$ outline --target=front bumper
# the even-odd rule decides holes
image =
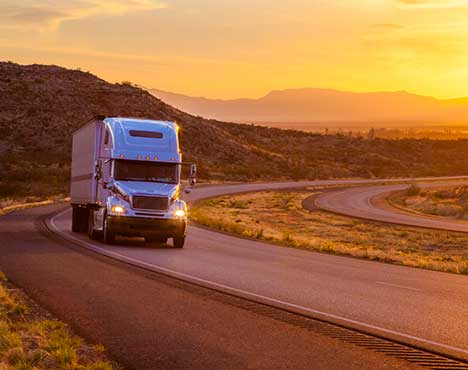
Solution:
[[[185,219],[173,219],[153,218],[118,216],[108,216],[109,229],[114,233],[126,236],[144,236],[185,237],[186,235],[186,231],[187,223]]]

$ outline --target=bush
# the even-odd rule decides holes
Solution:
[[[412,184],[407,190],[406,192],[408,196],[415,196],[420,195],[421,191],[421,188],[415,184]]]
[[[442,191],[438,191],[433,194],[434,198],[441,199],[449,199],[454,197],[455,196],[455,192],[448,190],[440,190]]]

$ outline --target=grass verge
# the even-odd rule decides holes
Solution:
[[[65,202],[70,200],[63,194],[58,194],[44,198],[31,196],[27,197],[19,198],[8,198],[0,199],[0,216],[4,215],[8,213],[23,209],[25,209],[39,206],[43,206],[58,202]]]
[[[449,186],[425,189],[420,188],[416,185],[413,185],[406,190],[393,193],[387,199],[389,203],[398,208],[412,212],[425,214],[455,219],[468,219],[468,186]]]
[[[356,257],[409,266],[463,274],[468,274],[468,235],[463,233],[424,229],[413,227],[376,223],[333,214],[321,211],[310,212],[302,208],[302,200],[320,189],[308,189],[291,191],[270,191],[226,196],[204,201],[194,206],[190,211],[190,217],[196,222],[212,228],[262,241],[266,241],[283,246]]]
[[[80,338],[72,334],[67,325],[54,319],[46,312],[29,299],[25,294],[8,283],[6,277],[0,272],[0,370],[110,370],[118,368],[105,357],[104,348],[100,345],[89,345]]]

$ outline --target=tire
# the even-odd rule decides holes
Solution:
[[[78,205],[73,205],[72,208],[72,232],[82,233],[86,233],[88,230],[88,224],[89,220],[88,219],[88,215],[89,211],[87,207],[83,207]]]
[[[76,233],[80,232],[79,217],[79,207],[78,207],[74,205],[72,207],[72,224],[71,228],[72,232],[76,232]]]
[[[114,244],[115,242],[115,233],[110,230],[109,228],[109,224],[107,214],[106,214],[104,218],[103,233],[103,242],[106,244]]]
[[[88,231],[88,225],[89,219],[88,221],[89,215],[89,209],[86,207],[78,207],[78,214],[79,222],[78,220],[79,228],[79,232],[83,233],[87,233]]]
[[[91,209],[89,212],[88,223],[88,236],[91,240],[95,240],[98,239],[99,235],[99,232],[95,230],[94,229],[94,210]]]
[[[173,244],[175,248],[183,248],[184,246],[185,241],[185,237],[173,237]]]
[[[150,237],[146,236],[148,237],[145,237],[145,242],[148,243],[157,243],[166,244],[168,240],[168,238],[166,237],[153,237],[155,236]]]

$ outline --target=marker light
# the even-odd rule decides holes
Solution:
[[[122,206],[118,205],[113,205],[111,209],[113,213],[121,214],[125,214],[126,213],[126,209]]]
[[[185,210],[181,209],[179,209],[175,211],[175,216],[180,217],[184,217],[186,213]]]
[[[124,154],[120,154],[119,158],[123,159],[124,158],[125,158]]]
[[[146,156],[145,158],[146,160],[150,160],[152,158],[150,156]]]
[[[137,159],[141,160],[139,159],[142,159],[142,157],[143,156],[139,155],[138,154]]]

